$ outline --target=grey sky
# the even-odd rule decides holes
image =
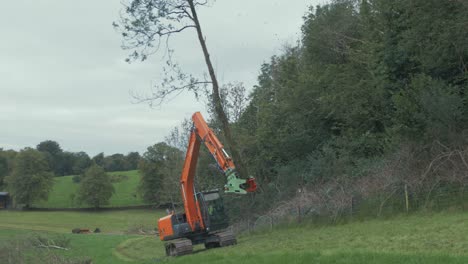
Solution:
[[[57,140],[66,151],[85,151],[92,155],[101,152],[108,154],[135,151],[144,151],[146,147],[164,139],[170,129],[198,110],[205,111],[203,104],[196,102],[190,94],[184,94],[154,110],[143,104],[133,104],[129,91],[143,93],[148,92],[161,76],[161,55],[155,55],[145,62],[128,64],[124,62],[127,52],[120,49],[121,38],[111,27],[111,22],[117,20],[121,6],[120,1],[17,0],[0,2],[0,147],[18,149],[29,146],[34,147],[41,141],[48,139]],[[218,0],[211,7],[200,9],[199,14],[212,58],[221,83],[237,81],[242,82],[249,88],[255,84],[261,63],[268,60],[273,54],[279,54],[284,43],[294,43],[299,39],[302,18],[309,6],[324,2],[315,0]],[[195,32],[188,32],[171,40],[178,61],[186,72],[202,72],[205,67]]]

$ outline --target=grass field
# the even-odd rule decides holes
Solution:
[[[154,236],[147,236],[135,235],[131,233],[136,227],[150,230],[155,228],[157,219],[163,215],[162,211],[156,210],[124,210],[122,211],[86,212],[33,212],[11,211],[0,211],[0,244],[9,242],[15,239],[23,239],[31,236],[35,234],[44,234],[52,237],[59,234],[62,234],[71,239],[71,250],[60,252],[62,255],[73,257],[91,257],[95,263],[128,263],[129,258],[124,255],[119,253],[118,246],[134,239],[145,238],[156,241]],[[101,229],[102,233],[81,235],[71,234],[71,230],[78,227],[94,230],[97,226]],[[163,254],[161,246],[152,251],[159,255]]]
[[[161,261],[168,261],[175,264],[180,263],[316,263],[324,264],[343,263],[468,263],[468,213],[444,213],[431,215],[427,214],[397,217],[389,220],[373,220],[333,226],[318,226],[311,224],[285,226],[266,231],[238,236],[239,243],[237,246],[206,251],[200,245],[194,255],[168,259],[164,256],[162,243],[153,236],[129,235],[124,233],[134,224],[154,227],[156,219],[163,214],[159,211],[127,210],[125,211],[97,213],[67,212],[0,212],[0,242],[11,239],[16,236],[20,237],[32,232],[64,233],[71,238],[71,250],[64,252],[67,256],[90,256],[97,263],[155,263]],[[69,234],[71,228],[79,226],[92,227],[97,225],[105,232],[101,234],[77,235]]]
[[[56,177],[53,189],[52,190],[47,201],[43,201],[33,204],[34,207],[43,208],[65,208],[88,207],[84,204],[78,204],[73,198],[78,188],[79,184],[73,182],[72,180],[73,176],[64,176],[62,177]],[[115,192],[111,198],[109,207],[125,206],[142,205],[146,204],[136,195],[136,190],[139,183],[139,176],[138,171],[133,171],[113,172],[108,175],[123,175],[127,178],[119,182],[114,183]]]
[[[163,215],[162,210],[125,210],[121,211],[85,212],[56,212],[0,211],[0,229],[23,229],[39,231],[70,233],[72,229],[77,227],[88,228],[93,230],[99,227],[103,233],[121,234],[135,227],[143,227],[147,229],[155,229],[157,220]]]

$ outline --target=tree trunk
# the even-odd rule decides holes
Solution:
[[[215,108],[215,111],[220,122],[221,122],[227,143],[229,145],[232,156],[234,161],[236,165],[236,168],[241,178],[247,178],[248,173],[246,168],[241,158],[240,154],[237,150],[237,147],[233,138],[231,132],[228,119],[224,111],[221,101],[219,90],[219,86],[210,58],[208,51],[202,32],[201,27],[196,11],[193,0],[187,0],[189,4],[191,10],[192,16],[197,32],[199,41],[202,48],[206,64],[208,68],[209,73],[212,83],[212,97]]]

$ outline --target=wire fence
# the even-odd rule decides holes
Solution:
[[[298,223],[304,222],[320,224],[331,224],[355,220],[362,220],[383,217],[383,218],[401,214],[409,214],[420,211],[428,211],[432,212],[445,211],[466,211],[468,208],[468,191],[463,187],[446,184],[440,184],[440,186],[434,188],[429,192],[423,193],[412,190],[408,185],[403,185],[397,190],[391,193],[383,193],[371,198],[366,198],[358,194],[349,196],[325,191],[323,197],[317,197],[316,194],[304,193],[289,201],[283,203],[266,213],[257,217],[238,221],[232,227],[234,232],[239,233],[256,231],[266,229],[271,229],[275,226],[283,224]]]
[[[431,153],[424,153],[425,157],[408,149],[403,149],[393,158],[389,159],[363,177],[355,178],[345,177],[318,183],[298,189],[294,197],[278,203],[265,213],[257,217],[238,221],[233,227],[236,232],[251,231],[266,228],[271,228],[276,225],[286,223],[308,221],[319,223],[335,223],[355,219],[363,219],[392,216],[397,214],[408,213],[424,210],[428,211],[463,210],[468,210],[468,148],[462,149],[450,149],[436,142],[436,149]]]

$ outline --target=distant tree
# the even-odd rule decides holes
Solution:
[[[141,179],[139,189],[140,194],[146,202],[155,203],[161,202],[161,198],[174,186],[170,183],[178,182],[180,171],[182,167],[183,153],[178,149],[170,146],[165,143],[158,143],[146,149],[148,150],[143,155],[138,167],[141,175]]]
[[[107,205],[115,190],[110,180],[110,178],[103,169],[97,165],[93,165],[88,169],[87,169],[82,180],[81,180],[77,196],[78,201],[83,202],[95,208],[99,208],[103,205]]]
[[[133,170],[137,169],[139,161],[140,161],[141,157],[139,153],[137,152],[131,152],[126,155],[127,164],[127,170]]]
[[[73,174],[77,175],[78,174],[83,174],[92,164],[92,162],[90,158],[87,153],[83,152],[76,152],[78,153],[73,153],[74,159],[72,170]]]
[[[64,171],[63,160],[62,162],[63,156],[62,158],[63,151],[59,144],[55,141],[50,140],[46,140],[46,141],[41,142],[37,145],[36,149],[41,152],[45,153],[46,158],[48,162],[50,169],[57,175],[65,175],[63,171]]]
[[[104,163],[103,168],[104,166],[105,171],[111,172],[116,171],[123,171],[127,170],[128,166],[126,158],[123,154],[114,154],[110,156],[106,156],[104,159]]]
[[[72,178],[73,183],[80,183],[82,178],[83,178],[83,175],[74,175]]]
[[[47,140],[38,144],[36,148],[39,151],[43,152],[47,152],[54,156],[58,155],[59,154],[63,151],[60,146],[56,141],[48,140]]]
[[[6,159],[6,174],[3,176],[10,175],[13,169],[14,161],[17,154],[17,152],[13,150],[0,150],[0,156]]]
[[[0,189],[1,189],[3,185],[4,177],[7,176],[8,172],[8,162],[7,158],[2,155],[0,155]]]
[[[56,161],[55,170],[56,176],[62,176],[69,175],[73,174],[73,168],[75,161],[75,153],[70,152],[66,151],[61,153],[57,156]]]
[[[11,174],[4,179],[7,184],[7,189],[11,194],[17,204],[24,204],[27,208],[32,204],[30,203],[40,200],[47,200],[50,191],[53,185],[53,175],[50,171],[47,161],[43,153],[33,149],[28,148],[19,152],[15,159],[13,170]]]
[[[104,152],[103,154],[102,152],[98,154],[92,158],[92,162],[93,162],[97,165],[103,167],[104,165]]]

